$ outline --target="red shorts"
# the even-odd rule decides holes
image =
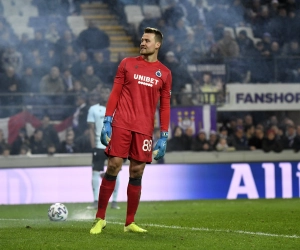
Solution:
[[[121,128],[117,127],[112,127],[112,134],[111,139],[108,146],[106,147],[105,152],[108,156],[114,156],[122,158],[127,158],[136,160],[141,162],[152,163],[152,137],[147,135],[141,134],[136,132]]]

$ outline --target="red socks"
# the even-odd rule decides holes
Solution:
[[[97,218],[105,219],[105,216],[108,203],[111,196],[114,190],[115,184],[116,184],[116,180],[108,180],[104,177],[102,180],[99,193],[98,208],[96,215],[96,219]]]
[[[127,226],[133,222],[134,222],[134,217],[138,208],[139,203],[140,199],[141,191],[141,185],[135,186],[137,185],[128,184],[127,193],[127,213],[125,226]]]

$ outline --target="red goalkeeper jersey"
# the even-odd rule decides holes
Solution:
[[[106,116],[114,116],[112,126],[123,128],[143,134],[152,136],[154,125],[154,118],[157,105],[160,99],[160,121],[161,131],[168,131],[170,116],[170,103],[172,78],[171,71],[159,61],[153,62],[146,62],[140,55],[139,57],[125,58],[120,63],[115,77],[113,89],[107,105]]]

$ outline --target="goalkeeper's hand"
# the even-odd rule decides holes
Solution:
[[[103,124],[103,129],[102,127],[101,135],[100,140],[101,138],[101,143],[106,146],[107,146],[110,140],[112,132],[112,128],[111,126],[112,120],[112,116],[105,116]]]
[[[153,150],[154,159],[157,160],[158,160],[164,157],[166,150],[168,136],[168,132],[161,132],[160,137],[160,138],[157,142]]]

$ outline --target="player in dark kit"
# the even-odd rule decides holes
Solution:
[[[90,232],[92,234],[99,234],[106,225],[105,217],[107,206],[115,185],[117,176],[122,166],[123,158],[128,158],[130,162],[129,167],[129,181],[127,189],[127,211],[124,232],[132,232],[143,233],[148,231],[136,225],[134,218],[140,201],[142,177],[146,163],[151,163],[152,159],[152,148],[155,161],[161,159],[165,153],[168,136],[168,132],[170,116],[170,103],[172,79],[171,71],[157,59],[158,52],[162,44],[163,36],[161,32],[154,28],[146,28],[141,39],[140,48],[140,56],[136,57],[123,59],[119,65],[114,81],[113,88],[107,104],[103,128],[101,134],[101,141],[106,147],[105,152],[108,157],[108,164],[106,172],[101,183],[96,218]],[[154,117],[158,101],[160,101],[160,124],[161,136],[153,149],[152,147],[152,138],[154,127]]]

